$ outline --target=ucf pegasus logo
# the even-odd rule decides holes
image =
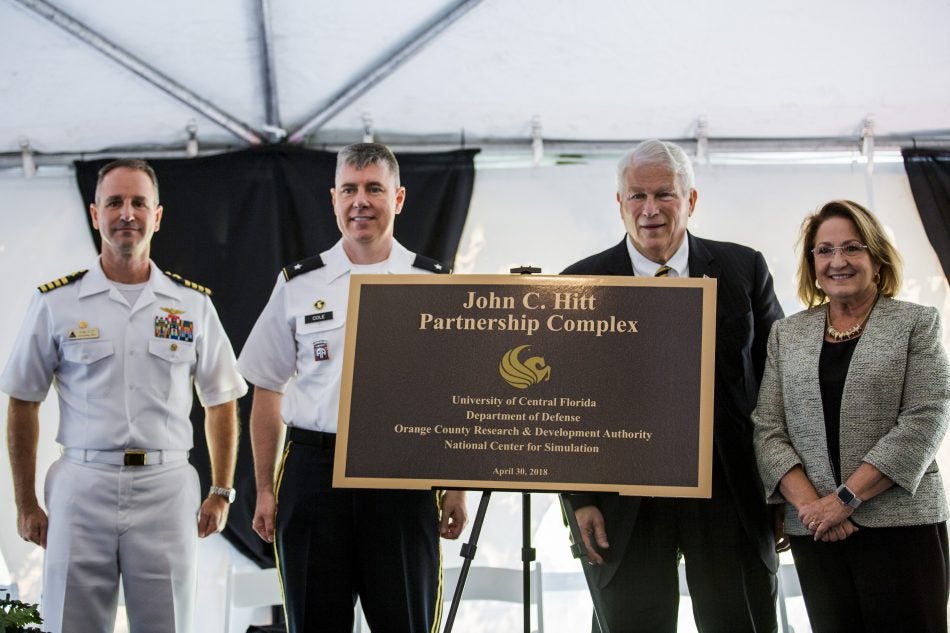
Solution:
[[[537,356],[531,357],[522,362],[519,358],[520,353],[531,346],[526,344],[514,348],[505,353],[499,365],[499,372],[503,379],[510,385],[519,389],[525,389],[530,386],[550,379],[551,368],[545,365],[544,358]]]

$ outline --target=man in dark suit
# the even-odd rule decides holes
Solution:
[[[683,149],[670,143],[649,139],[633,149],[619,162],[617,199],[627,234],[620,244],[569,266],[563,274],[715,277],[717,281],[717,316],[712,499],[637,498],[603,494],[570,495],[592,569],[591,590],[597,592],[609,632],[676,632],[679,596],[677,570],[680,554],[684,557],[696,625],[701,632],[771,632],[776,630],[775,596],[777,559],[769,515],[753,452],[751,415],[765,364],[767,339],[772,323],[784,316],[773,290],[772,278],[761,253],[740,245],[697,238],[686,231],[697,201],[692,166]]]

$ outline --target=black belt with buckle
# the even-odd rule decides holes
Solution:
[[[336,434],[291,427],[288,431],[288,440],[294,442],[330,450],[335,450]]]

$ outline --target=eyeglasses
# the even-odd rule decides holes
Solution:
[[[855,258],[869,248],[868,246],[855,242],[839,246],[821,245],[811,250],[811,252],[817,259],[831,259],[834,255],[836,251],[840,251],[843,256],[847,258]]]

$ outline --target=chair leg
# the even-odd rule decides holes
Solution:
[[[786,600],[785,582],[783,577],[781,565],[776,575],[777,579],[778,606],[779,612],[781,629],[783,633],[794,633],[788,623],[788,618]]]

